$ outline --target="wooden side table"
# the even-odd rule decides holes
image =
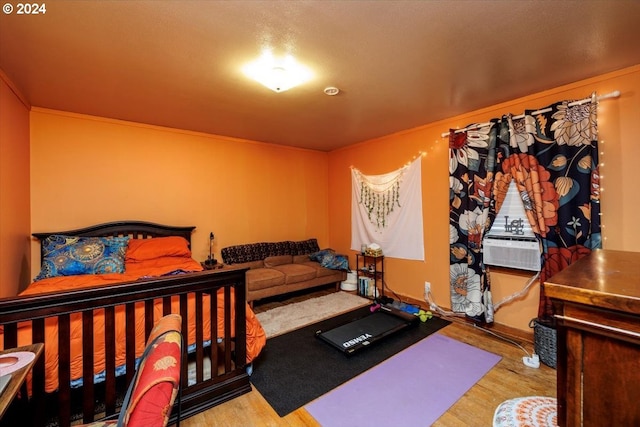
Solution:
[[[201,262],[202,267],[206,270],[213,270],[220,269],[224,267],[224,264],[223,264],[219,262],[215,264],[212,265],[205,262]]]
[[[11,379],[4,390],[0,395],[0,420],[2,418],[23,384],[28,374],[37,360],[41,356],[44,346],[43,342],[30,345],[0,351],[0,358],[1,356],[15,352],[31,352],[35,354],[34,359],[25,366],[15,371],[11,372]]]

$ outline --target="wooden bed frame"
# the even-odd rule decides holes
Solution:
[[[18,323],[31,322],[33,343],[44,342],[46,318],[56,317],[59,325],[59,348],[58,391],[51,394],[44,392],[44,356],[34,364],[31,381],[30,414],[35,414],[34,426],[45,425],[44,412],[45,399],[56,398],[59,426],[70,426],[73,404],[70,371],[70,314],[81,313],[83,325],[83,355],[82,422],[89,422],[118,415],[117,398],[123,394],[122,380],[115,375],[115,307],[124,305],[126,316],[126,387],[135,372],[135,356],[134,305],[143,301],[145,308],[145,338],[154,326],[153,311],[154,301],[162,300],[164,314],[169,314],[171,297],[179,296],[184,331],[187,327],[188,311],[187,296],[195,294],[196,338],[195,350],[187,356],[195,367],[195,384],[188,385],[187,363],[182,367],[180,418],[185,418],[250,391],[251,387],[246,370],[246,310],[245,269],[220,269],[211,271],[168,276],[123,283],[116,286],[96,287],[71,291],[0,299],[0,324],[4,329],[4,349],[16,347]],[[125,221],[102,224],[81,229],[51,233],[33,233],[39,241],[53,234],[60,234],[87,237],[108,236],[130,236],[135,239],[165,236],[182,236],[190,242],[194,227],[174,227],[138,221]],[[93,311],[104,308],[105,320],[106,358],[105,382],[94,384],[93,365]],[[222,340],[220,345],[203,346],[202,310],[203,294],[211,295],[211,325],[217,325],[217,291],[223,288],[225,332],[230,331],[234,321],[235,337],[228,333],[217,337],[217,328],[212,327],[212,343]],[[210,357],[212,361],[211,378],[205,379],[204,357]],[[97,395],[104,396],[102,414],[98,416],[95,402]],[[231,288],[235,294],[235,319],[231,318]],[[175,422],[178,410],[174,408],[170,423]]]

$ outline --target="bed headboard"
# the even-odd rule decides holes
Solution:
[[[191,245],[191,235],[196,226],[191,226],[181,227],[164,225],[141,221],[120,221],[114,222],[99,224],[79,229],[62,231],[34,233],[31,235],[41,241],[50,236],[55,234],[72,236],[85,237],[130,236],[137,239],[156,237],[173,236],[179,236],[184,237]],[[41,257],[43,256],[41,246]]]

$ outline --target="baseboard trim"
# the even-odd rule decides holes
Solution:
[[[494,322],[494,323],[482,325],[483,328],[500,335],[508,338],[517,340],[532,344],[534,343],[533,329],[531,332],[527,332],[520,329]],[[475,323],[471,320],[464,317],[452,316],[443,316],[437,313],[433,314],[437,316],[456,323],[471,325]],[[424,310],[429,310],[425,301],[421,301],[410,297],[402,296],[403,301],[418,306]]]

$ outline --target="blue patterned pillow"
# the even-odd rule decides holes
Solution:
[[[51,235],[42,242],[44,259],[42,261],[41,272],[34,280],[36,281],[51,277],[93,274],[124,273],[125,267],[124,261],[129,237],[78,237],[59,235]]]

